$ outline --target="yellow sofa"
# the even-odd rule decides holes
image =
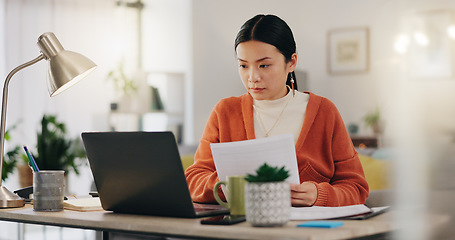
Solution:
[[[366,179],[369,185],[370,191],[374,190],[378,190],[387,189],[391,188],[391,180],[392,176],[391,171],[391,162],[387,160],[376,159],[370,156],[359,154],[359,158],[363,167]]]

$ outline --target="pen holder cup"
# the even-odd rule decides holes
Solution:
[[[33,173],[33,209],[36,211],[50,211],[50,212],[63,210],[64,190],[64,170],[50,170],[48,171],[41,171]]]

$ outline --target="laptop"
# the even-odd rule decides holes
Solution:
[[[225,214],[229,213],[228,209],[218,205],[192,203],[175,137],[172,132],[85,132],[81,134],[98,193],[103,209],[119,213],[140,214],[160,216],[191,218]]]

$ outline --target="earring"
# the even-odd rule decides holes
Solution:
[[[290,79],[292,89],[293,97],[295,96],[294,87],[294,83],[295,81],[292,75],[292,72],[290,75],[291,78]]]

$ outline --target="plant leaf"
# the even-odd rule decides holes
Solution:
[[[245,178],[246,181],[251,182],[272,182],[283,181],[289,177],[289,171],[285,170],[284,166],[280,168],[276,167],[269,166],[267,163],[265,163],[259,167],[256,171],[256,175],[251,174],[247,174]]]

